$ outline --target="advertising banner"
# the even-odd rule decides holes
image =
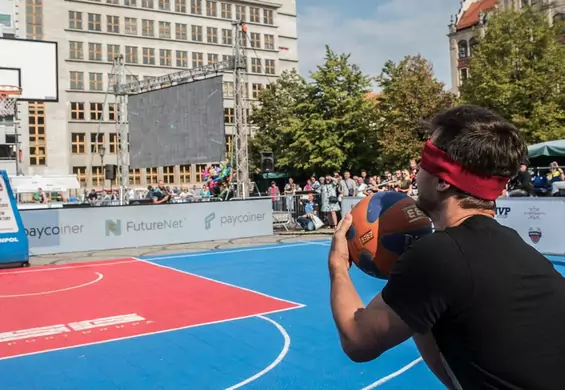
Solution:
[[[29,249],[28,242],[14,195],[6,171],[0,171],[0,263],[5,264],[10,264],[27,263],[29,259]]]
[[[269,199],[247,201],[215,202],[137,206],[96,207],[67,209],[29,210],[21,212],[24,227],[30,242],[30,253],[34,255],[97,250],[117,249],[146,246],[175,244],[273,235],[272,206]]]
[[[565,229],[565,201],[560,198],[499,198],[496,203],[496,218],[498,222],[515,230],[522,238],[526,242],[535,248],[540,252],[546,254],[565,254],[565,241],[563,233]]]

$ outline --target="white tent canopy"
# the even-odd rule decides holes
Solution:
[[[43,176],[11,176],[10,179],[13,190],[18,193],[34,193],[41,189],[46,192],[63,192],[74,189],[80,189],[81,187],[76,175],[45,175]]]

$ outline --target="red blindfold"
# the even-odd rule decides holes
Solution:
[[[452,185],[460,190],[477,198],[487,200],[496,200],[501,194],[509,180],[508,178],[497,176],[479,176],[466,170],[463,166],[449,157],[447,153],[436,147],[429,139],[425,145],[422,153],[422,157],[420,165],[422,169]]]

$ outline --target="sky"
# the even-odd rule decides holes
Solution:
[[[436,77],[450,87],[449,43],[447,38],[450,16],[457,13],[459,8],[459,0],[349,0],[296,0],[297,4],[300,72],[306,77],[323,61],[325,44],[329,45],[331,49],[337,52],[351,54],[351,61],[359,65],[364,72],[373,76],[379,75],[384,64],[388,59],[397,62],[407,55],[421,54],[433,64]]]

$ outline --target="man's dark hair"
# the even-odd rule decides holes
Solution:
[[[448,110],[436,116],[431,122],[432,130],[432,141],[436,146],[444,151],[454,160],[462,165],[465,169],[479,176],[503,176],[509,179],[515,176],[519,170],[521,163],[527,158],[527,147],[518,129],[513,125],[500,116],[484,108],[470,105],[463,105]],[[455,188],[456,196],[460,201],[460,207],[492,210],[495,206],[495,202],[479,199],[460,190]]]

